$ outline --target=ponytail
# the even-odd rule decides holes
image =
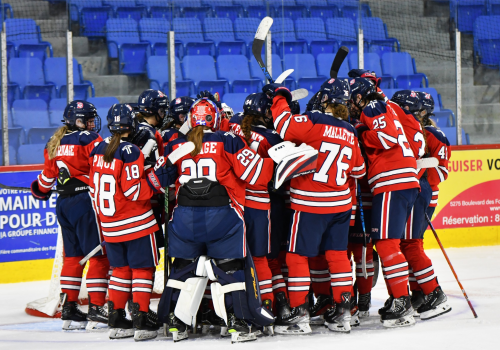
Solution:
[[[208,130],[211,128],[204,126],[197,126],[191,130],[187,136],[188,141],[194,142],[195,148],[190,154],[193,158],[201,152],[203,140],[204,130]]]
[[[332,112],[332,114],[333,116],[342,120],[347,121],[349,115],[347,107],[345,105],[334,103],[330,103],[329,106]]]
[[[241,129],[244,135],[245,140],[248,146],[250,146],[252,142],[251,136],[252,130],[252,128],[251,128],[255,121],[256,116],[252,115],[245,115],[241,123]]]
[[[110,163],[114,160],[114,155],[120,144],[121,138],[121,134],[119,133],[114,133],[110,141],[105,150],[104,156],[103,158],[106,163]]]
[[[59,148],[60,144],[60,142],[63,137],[69,129],[67,125],[63,125],[63,126],[56,130],[54,134],[50,139],[47,144],[47,148],[49,160],[50,160],[56,157],[58,148]]]

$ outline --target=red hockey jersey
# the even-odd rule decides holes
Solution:
[[[250,149],[242,139],[230,132],[217,131],[213,132],[206,130],[203,139],[202,151],[194,157],[189,154],[177,161],[176,165],[178,169],[179,177],[176,182],[176,194],[182,185],[191,179],[204,177],[212,181],[216,181],[225,187],[232,202],[237,204],[233,206],[242,215],[245,202],[245,182],[257,186],[266,186],[271,179],[273,173],[274,163],[271,158],[263,158]],[[183,136],[167,144],[167,156],[174,150],[187,141],[187,137]]]
[[[64,135],[60,142],[60,146],[58,148],[56,157],[49,160],[47,149],[44,150],[44,155],[45,161],[43,170],[37,178],[40,190],[45,193],[49,192],[55,183],[59,173],[59,168],[66,168],[70,174],[71,178],[75,178],[89,185],[89,156],[94,148],[102,139],[100,135],[92,131],[70,131]]]
[[[297,144],[306,143],[319,151],[316,172],[311,174],[297,177],[292,179],[290,189],[292,209],[313,213],[335,213],[344,212],[352,209],[352,198],[347,180],[348,176],[355,178],[363,177],[366,171],[365,164],[360,150],[356,131],[352,125],[330,115],[314,112],[308,112],[304,115],[292,115],[286,99],[282,96],[276,96],[271,107],[275,129],[283,140],[290,141]]]
[[[263,126],[258,125],[252,127],[251,137],[252,141],[250,148],[255,151],[263,158],[269,158],[268,151],[271,147],[283,141],[276,132],[268,129]],[[264,210],[270,210],[270,199],[267,185],[254,185],[246,184],[245,205],[247,207]],[[243,119],[243,115],[237,114],[229,121],[229,125],[233,133],[240,136],[244,139],[244,135],[240,126]]]
[[[438,199],[439,189],[438,187],[439,183],[447,179],[448,175],[448,166],[451,155],[451,148],[448,140],[443,132],[435,127],[431,126],[425,126],[428,151],[431,157],[434,157],[438,159],[439,163],[438,167],[434,168],[430,168],[427,170],[428,174],[428,180],[432,190],[432,198],[429,206],[436,207]]]
[[[163,146],[164,150],[166,148],[168,143],[178,138],[179,137],[179,133],[177,129],[173,128],[169,128],[169,129],[164,130],[161,132],[161,136],[163,141]]]
[[[106,139],[95,148],[90,155],[91,166],[90,171],[90,192],[98,212],[104,237],[107,242],[123,242],[143,237],[155,232],[159,229],[154,216],[150,200],[153,195],[153,191],[148,184],[144,172],[144,157],[141,151],[137,146],[122,140],[114,156],[114,160],[110,163],[104,162],[103,157],[110,139]]]
[[[385,192],[415,188],[420,188],[419,181],[417,177],[416,160],[405,134],[403,127],[393,106],[393,103],[386,103],[382,101],[375,100],[368,103],[361,113],[360,121],[367,126],[369,130],[363,132],[361,136],[361,142],[364,147],[368,161],[368,181],[373,195]]]
[[[145,121],[144,121],[138,124],[139,129],[148,129],[155,138],[157,143],[158,156],[155,158],[158,159],[159,157],[164,155],[164,147],[162,135],[160,133],[155,127]]]

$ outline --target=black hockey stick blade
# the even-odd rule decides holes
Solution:
[[[343,62],[347,56],[349,52],[348,48],[344,46],[342,46],[338,51],[332,63],[331,69],[330,72],[330,77],[336,79],[341,66]]]
[[[24,187],[8,186],[0,183],[0,188],[10,190],[28,191],[31,192],[31,188],[27,187]]]
[[[254,56],[265,76],[270,83],[273,83],[274,81],[268,71],[262,59],[261,55],[263,46],[268,33],[273,23],[273,19],[270,17],[264,17],[259,25],[255,35],[252,47],[252,52]]]

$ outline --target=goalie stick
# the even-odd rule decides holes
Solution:
[[[261,56],[263,45],[264,47],[265,40],[270,29],[273,23],[273,19],[270,17],[264,17],[260,23],[255,35],[254,40],[252,46],[252,52],[256,60],[264,74],[266,78],[270,83],[274,83],[274,81],[263,61]]]

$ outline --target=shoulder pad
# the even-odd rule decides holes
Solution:
[[[118,148],[118,153],[119,151],[120,157],[124,163],[131,163],[137,161],[142,153],[141,152],[139,148],[135,145],[129,142],[122,142]]]
[[[431,134],[439,141],[444,144],[448,146],[450,146],[449,142],[446,136],[443,131],[433,126],[425,126],[425,131],[430,133]]]
[[[229,121],[229,123],[237,124],[241,124],[242,121],[244,117],[242,114],[235,114]]]
[[[99,136],[99,134],[93,131],[88,131],[84,130],[78,132],[79,143],[83,146],[85,146],[95,141]]]
[[[379,116],[379,115],[387,113],[387,107],[386,103],[378,100],[373,100],[368,103],[363,109],[362,113],[363,113],[369,118],[371,118]]]
[[[224,150],[229,153],[233,154],[237,153],[241,149],[246,147],[246,143],[244,142],[242,138],[236,135],[230,131],[226,132],[221,131],[217,131],[214,135],[221,138],[222,143],[223,142],[224,146]]]

